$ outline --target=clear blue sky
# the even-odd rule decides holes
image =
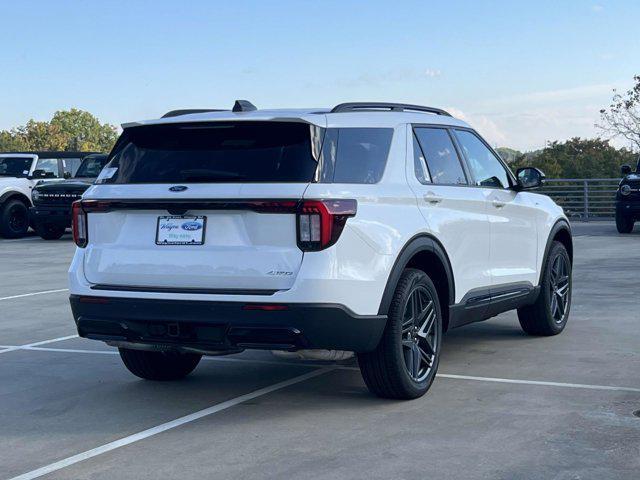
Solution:
[[[2,68],[0,75],[0,129],[11,128],[32,119],[46,120],[57,110],[75,107],[87,110],[113,124],[156,116],[176,107],[230,107],[235,98],[249,99],[259,107],[331,106],[342,101],[381,100],[418,103],[449,108],[468,119],[495,144],[527,149],[540,147],[548,140],[594,135],[599,108],[607,104],[612,88],[630,88],[633,74],[640,74],[640,4],[637,0],[555,1],[284,1],[54,1],[0,0]]]

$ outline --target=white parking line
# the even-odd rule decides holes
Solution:
[[[437,377],[441,378],[487,382],[498,383],[516,384],[570,388],[597,390],[622,391],[640,393],[640,388],[589,384],[582,384],[544,381],[500,378],[494,377],[472,376],[441,373],[437,373]],[[262,364],[282,366],[285,365],[301,367],[318,368],[330,367],[339,370],[347,370],[358,371],[360,368],[345,365],[333,364],[326,364],[270,360],[248,359],[228,357],[204,356],[203,360],[222,362],[232,362]],[[118,355],[118,350],[104,350],[68,349],[40,347],[32,345],[25,345],[27,346],[5,347],[8,348],[39,351],[69,353],[96,354]]]
[[[119,352],[116,350],[97,350],[75,349],[50,348],[34,346],[20,346],[15,349],[26,350],[40,351],[51,352],[74,353],[89,354],[100,354],[115,355],[119,355]]]
[[[437,374],[438,377],[454,379],[468,380],[489,382],[530,385],[547,386],[570,388],[588,389],[595,390],[623,391],[640,393],[640,388],[611,386],[587,384],[580,384],[542,381],[528,380],[511,379],[487,377],[468,376],[464,375],[444,374]]]
[[[11,480],[27,480],[34,479],[113,450],[145,439],[227,409],[242,403],[307,380],[329,372],[334,369],[329,367],[316,370],[272,385],[220,403],[196,412],[173,420],[92,449],[86,451],[12,478]]]
[[[10,346],[4,350],[0,350],[0,354],[5,353],[12,351],[29,349],[30,347],[34,347],[71,339],[79,337],[77,335],[71,335],[69,336],[61,337],[32,343],[24,345],[14,346]]]
[[[20,298],[33,296],[38,295],[54,293],[66,292],[69,290],[67,289],[59,289],[55,290],[51,290],[36,292],[29,293],[16,295],[5,297],[0,297],[0,301],[5,300]]]
[[[25,237],[17,239],[9,239],[0,241],[0,244],[6,243],[19,242],[27,241],[32,240],[37,240],[41,239],[41,238],[37,236],[34,236],[30,237]]]

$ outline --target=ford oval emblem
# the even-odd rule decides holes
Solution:
[[[175,192],[181,192],[187,190],[188,188],[187,186],[179,185],[175,186],[173,186],[169,188],[170,191]]]
[[[202,228],[202,225],[197,222],[194,221],[190,222],[186,222],[181,225],[181,229],[188,231],[194,231],[198,230]]]

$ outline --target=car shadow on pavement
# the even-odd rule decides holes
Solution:
[[[501,323],[489,321],[484,321],[454,329],[446,333],[443,337],[443,342],[451,344],[471,342],[476,342],[483,340],[506,340],[510,341],[525,340],[530,340],[532,337],[526,334],[521,328],[517,320],[509,320],[509,323]]]

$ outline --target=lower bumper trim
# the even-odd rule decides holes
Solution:
[[[284,310],[246,310],[244,302],[220,302],[181,300],[157,300],[114,297],[93,297],[70,295],[70,301],[79,336],[106,341],[125,341],[141,344],[196,348],[202,350],[236,350],[245,348],[275,350],[322,349],[366,352],[375,349],[386,326],[387,315],[357,315],[344,306],[336,304],[286,304],[288,308]]]

